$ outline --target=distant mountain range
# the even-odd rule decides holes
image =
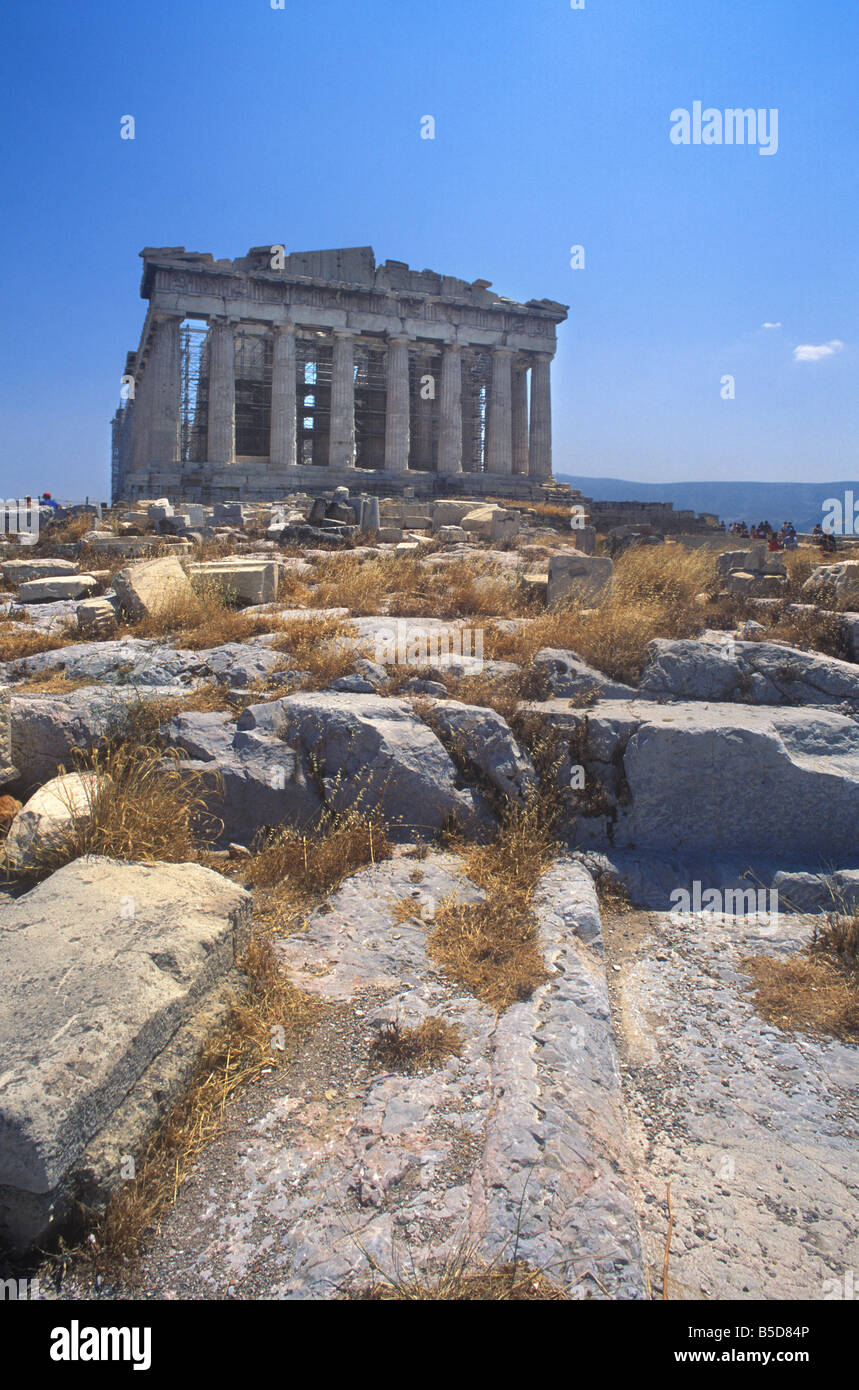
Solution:
[[[814,483],[735,481],[697,481],[666,483],[646,483],[614,478],[559,474],[554,475],[559,481],[566,482],[594,500],[619,501],[629,500],[671,502],[677,510],[684,509],[717,514],[726,524],[742,520],[755,524],[765,519],[778,528],[784,520],[790,520],[798,531],[810,531],[816,522],[823,522],[825,500],[838,497],[844,506],[845,493],[851,492],[859,504],[859,474],[852,480]]]

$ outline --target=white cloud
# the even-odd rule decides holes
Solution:
[[[794,348],[794,361],[817,361],[839,352],[845,346],[841,340],[831,340],[830,342],[820,345],[800,345]]]
[[[781,322],[765,322],[760,326],[764,329],[774,329],[781,328],[782,326]]]

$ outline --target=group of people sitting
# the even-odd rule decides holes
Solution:
[[[755,540],[762,540],[767,542],[769,551],[791,550],[796,549],[798,543],[796,530],[790,521],[784,521],[780,530],[777,533],[768,521],[763,521],[749,528],[746,521],[731,524],[730,533],[746,539]]]

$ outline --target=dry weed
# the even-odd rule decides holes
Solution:
[[[461,846],[467,877],[485,891],[485,901],[473,905],[447,900],[436,911],[434,927],[427,941],[427,950],[449,977],[463,985],[478,998],[500,1012],[516,1001],[527,999],[547,977],[531,903],[534,888],[554,856],[555,845],[544,799],[536,796],[523,807],[510,807],[495,838],[486,845],[468,844]]]
[[[437,1017],[428,1017],[415,1027],[403,1027],[397,1020],[383,1025],[370,1049],[371,1061],[383,1069],[415,1074],[441,1066],[450,1056],[459,1054],[462,1044],[461,1033],[456,1027]]]

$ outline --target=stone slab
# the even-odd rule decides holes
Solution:
[[[88,855],[63,868],[28,893],[0,908],[0,1056],[0,1242],[16,1250],[43,1238],[66,1212],[75,1166],[94,1137],[110,1121],[133,1085],[221,977],[232,972],[244,949],[250,910],[250,895],[216,873],[196,865],[134,865]]]

